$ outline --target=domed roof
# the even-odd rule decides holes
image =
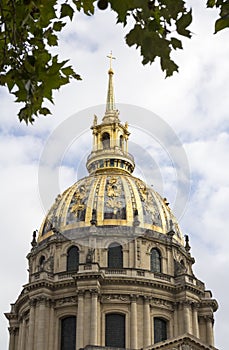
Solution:
[[[53,235],[56,229],[67,237],[74,229],[96,225],[97,227],[106,226],[117,226],[132,227],[137,226],[146,230],[149,229],[159,233],[166,234],[172,230],[175,232],[174,238],[182,244],[182,236],[178,224],[167,203],[159,194],[141,180],[129,174],[124,173],[112,173],[106,172],[93,175],[83,178],[67,189],[63,194],[58,196],[55,202],[46,217],[40,230],[39,241]]]
[[[128,130],[128,123],[122,124],[119,119],[119,112],[115,109],[113,86],[113,76],[114,72],[110,69],[108,72],[109,76],[107,101],[105,114],[100,124],[97,123],[97,116],[94,117],[94,121],[92,126],[93,140],[93,146],[86,165],[90,175],[80,180],[66,190],[63,194],[58,196],[52,207],[49,211],[40,229],[38,243],[57,232],[59,232],[72,239],[76,237],[76,232],[80,231],[82,235],[85,230],[95,225],[99,229],[110,227],[120,227],[125,235],[136,227],[143,230],[143,235],[146,230],[151,230],[158,233],[165,234],[171,233],[176,240],[183,245],[183,241],[177,221],[171,211],[166,200],[162,198],[159,194],[141,180],[132,175],[135,165],[133,156],[128,153],[128,138],[130,134]]]

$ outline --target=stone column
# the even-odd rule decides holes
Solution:
[[[18,340],[18,350],[21,350],[21,345],[22,331],[22,320],[20,317],[19,321],[19,325]]]
[[[77,316],[77,320],[76,339],[76,348],[77,350],[84,347],[84,338],[83,340],[84,332],[83,334],[84,326],[84,296],[83,291],[79,291],[78,296],[78,301]]]
[[[176,337],[179,335],[179,325],[178,310],[179,305],[178,303],[174,303],[174,332],[173,336]]]
[[[54,326],[54,302],[52,301],[50,301],[49,322],[49,331],[48,346],[48,350],[53,350],[54,348],[54,335],[55,331]]]
[[[97,308],[98,296],[97,291],[93,291],[91,295],[91,321],[90,338],[90,345],[97,345]]]
[[[192,314],[193,322],[193,335],[197,337],[198,339],[199,337],[199,330],[198,315],[198,304],[196,303],[194,304],[193,305],[193,310]]]
[[[145,297],[144,299],[143,310],[143,346],[146,347],[151,345],[151,324],[150,313],[150,309],[149,298]]]
[[[93,151],[97,150],[96,149],[96,144],[97,142],[95,133],[93,130]]]
[[[21,334],[20,341],[20,345],[19,345],[21,350],[25,350],[25,334],[26,322],[24,318],[23,319],[21,327]]]
[[[15,339],[16,331],[15,327],[10,327],[9,330],[10,337],[9,344],[9,350],[16,350],[15,347]]]
[[[188,333],[192,334],[192,328],[190,316],[190,303],[188,302],[184,302],[183,306],[184,320],[184,333]]]
[[[47,326],[46,321],[47,323],[46,310],[46,302],[47,302],[46,298],[42,297],[39,301],[38,311],[37,326],[37,335],[36,339],[35,350],[46,350],[47,338],[46,333],[47,335]]]
[[[34,348],[34,338],[35,320],[35,310],[36,302],[35,300],[31,300],[30,303],[30,308],[29,323],[29,327],[28,344],[28,348],[29,350],[33,350]]]
[[[132,296],[131,299],[131,306],[130,323],[130,348],[132,349],[136,349],[138,348],[137,331],[137,301],[135,296]]]
[[[207,344],[211,346],[214,346],[214,342],[213,329],[213,317],[211,316],[207,316],[206,321],[206,330]]]

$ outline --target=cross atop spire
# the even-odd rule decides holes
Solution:
[[[112,50],[108,56],[107,54],[107,58],[111,59],[110,60],[110,70],[112,70],[112,59],[116,59],[112,54]]]
[[[108,56],[107,54],[107,58],[111,59],[110,60],[110,67],[108,71],[109,77],[108,88],[107,99],[106,108],[106,112],[113,112],[116,110],[115,105],[114,93],[113,80],[113,75],[114,73],[112,67],[112,60],[116,58],[112,55],[112,50]]]

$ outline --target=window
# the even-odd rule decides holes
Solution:
[[[76,348],[76,317],[74,316],[70,316],[61,320],[61,350],[75,350]]]
[[[116,243],[112,243],[108,248],[108,267],[111,268],[123,268],[123,256],[122,247],[120,244]]]
[[[104,134],[103,132],[102,139],[102,144],[104,149],[106,149],[110,148],[110,137],[109,133],[105,132]]]
[[[161,255],[158,249],[153,248],[152,250],[151,248],[150,257],[150,266],[151,272],[161,272]]]
[[[76,271],[78,270],[79,260],[79,248],[77,246],[73,246],[69,248],[67,254],[67,271]]]
[[[42,255],[39,260],[39,265],[42,266],[44,265],[45,261],[45,257],[46,256]]]
[[[113,313],[111,314],[106,314],[105,327],[105,346],[112,347],[125,348],[125,315]]]
[[[164,319],[158,318],[154,318],[154,343],[155,343],[166,340],[167,338],[167,323]]]
[[[45,260],[46,260],[44,255],[42,255],[39,260],[39,271],[43,271],[44,269],[45,264]]]
[[[120,148],[124,147],[123,146],[123,136],[121,134],[120,139]]]

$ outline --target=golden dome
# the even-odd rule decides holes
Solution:
[[[58,196],[54,204],[48,213],[41,227],[38,240],[39,242],[58,232],[64,235],[70,239],[75,238],[79,233],[84,234],[87,230],[93,226],[100,230],[109,227],[120,227],[124,235],[130,233],[132,228],[132,232],[142,235],[147,229],[165,235],[169,234],[180,243],[184,244],[177,221],[169,208],[166,200],[162,198],[159,194],[141,180],[132,176],[135,165],[133,156],[128,153],[128,139],[130,134],[128,130],[128,123],[122,124],[119,119],[119,113],[115,108],[113,85],[113,72],[109,72],[109,79],[106,111],[101,123],[97,124],[97,116],[95,116],[92,127],[93,139],[93,146],[86,165],[90,175],[80,180],[66,190],[63,194]]]
[[[120,226],[127,227],[136,227],[146,230],[152,230],[159,233],[167,234],[173,230],[175,239],[182,244],[182,236],[177,221],[168,206],[168,203],[155,191],[141,180],[129,174],[121,173],[108,173],[100,173],[83,178],[67,189],[63,194],[58,196],[55,202],[49,212],[41,228],[38,241],[43,240],[58,231],[68,237],[74,236],[74,230],[95,225],[98,227]]]

